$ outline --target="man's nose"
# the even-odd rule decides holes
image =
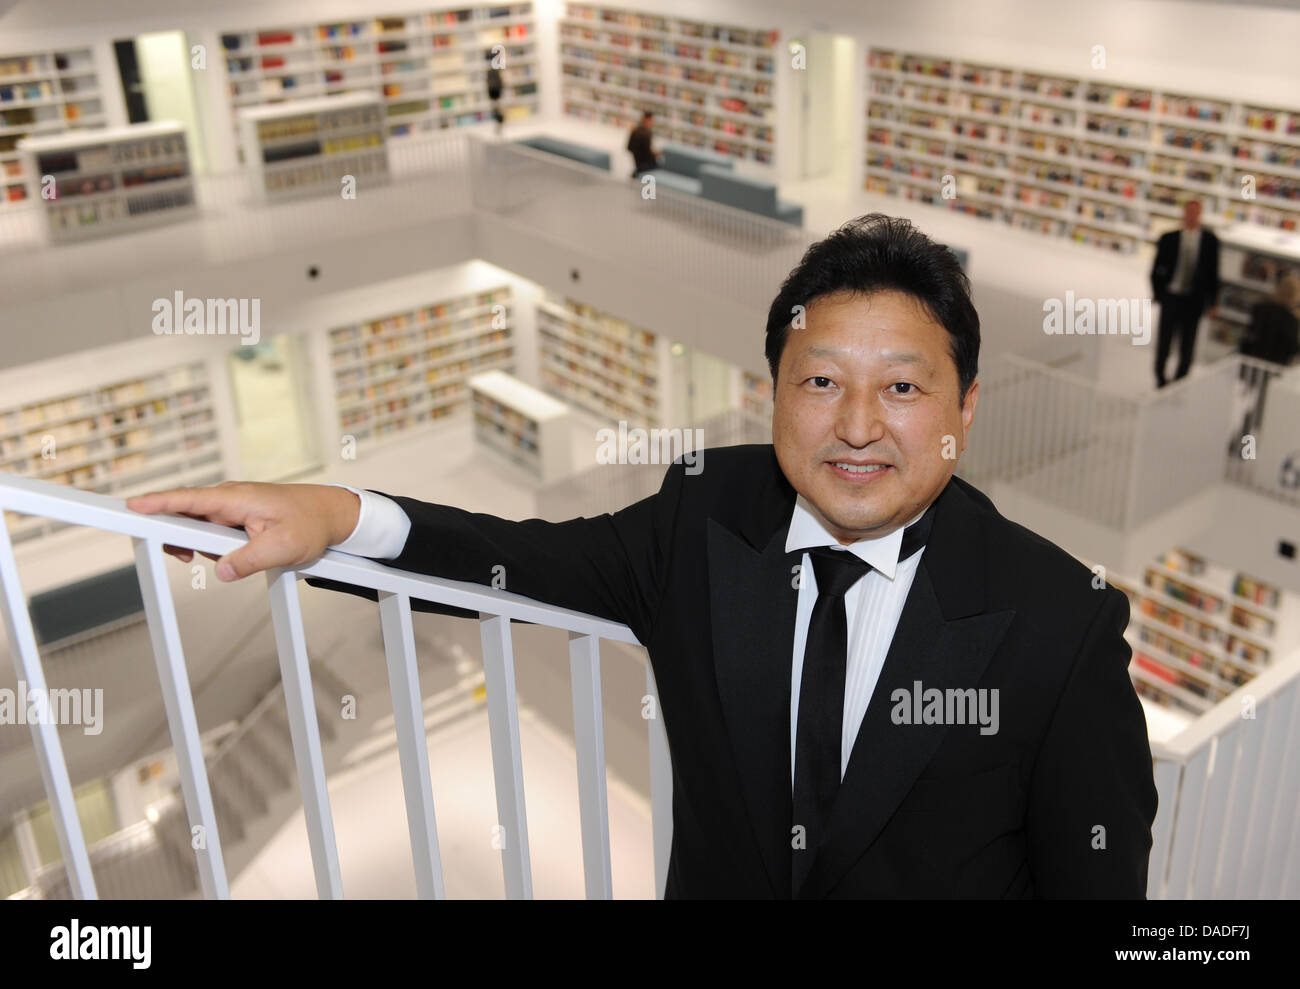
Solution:
[[[884,434],[882,411],[874,395],[867,391],[851,390],[844,394],[838,406],[836,423],[838,439],[858,450],[882,438]]]

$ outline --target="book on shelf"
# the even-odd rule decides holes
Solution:
[[[870,191],[926,202],[1119,253],[1133,253],[1151,233],[1175,219],[1183,201],[1192,194],[1204,198],[1211,216],[1293,231],[1300,225],[1300,178],[1288,172],[1300,162],[1300,142],[1267,141],[1268,134],[1300,134],[1300,114],[1211,97],[1122,84],[1055,76],[1025,68],[989,65],[912,52],[873,48],[867,53],[868,143],[907,146],[902,138],[872,124],[891,121],[906,129],[1054,154],[1066,169],[1084,160],[1126,171],[1113,181],[1094,178],[1092,188],[1132,201],[1123,204],[1069,192],[1067,203],[1034,197],[1033,206],[1070,213],[1085,222],[1069,224],[1032,220],[1014,211],[941,202],[924,189],[866,174],[863,186]],[[971,158],[940,141],[927,148],[944,174],[951,170],[946,164]],[[1250,174],[1257,185],[1254,200],[1240,198],[1241,179]],[[1222,166],[1226,155],[1251,160],[1239,170]],[[868,162],[867,166],[906,170],[906,163]],[[1274,160],[1284,169],[1259,168]]]

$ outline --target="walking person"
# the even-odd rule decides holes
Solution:
[[[501,73],[494,63],[494,51],[490,49],[484,54],[489,66],[486,75],[487,90],[489,99],[492,103],[492,116],[496,124],[496,133],[500,135],[503,128],[504,117],[500,108],[499,103],[503,89],[503,81]]]
[[[633,156],[634,164],[633,179],[639,178],[645,172],[658,168],[658,157],[652,148],[653,124],[654,112],[646,110],[643,114],[640,122],[629,134],[627,149]]]

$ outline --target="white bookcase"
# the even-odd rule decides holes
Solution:
[[[708,149],[764,165],[775,165],[775,57],[778,31],[741,27],[582,3],[567,3],[559,28],[563,104],[565,114],[626,129],[636,125],[644,108],[656,111],[655,133],[670,141]]]
[[[748,418],[766,427],[771,427],[773,414],[772,385],[770,376],[760,376],[736,367],[733,378],[733,407],[737,408]]]
[[[515,359],[510,287],[498,286],[452,296],[330,329],[328,342],[337,418],[342,434],[352,436],[362,445],[403,435],[467,410],[467,378],[490,369],[513,370]]]
[[[648,428],[662,425],[667,406],[668,344],[662,337],[575,300],[550,298],[538,303],[539,374],[543,387],[554,395],[604,420],[623,421]]]
[[[1250,311],[1254,304],[1271,296],[1281,273],[1290,269],[1300,274],[1300,233],[1241,224],[1220,232],[1220,275],[1222,284],[1217,315],[1210,323],[1210,334],[1214,340],[1236,347],[1243,329],[1249,324]]]
[[[223,479],[225,472],[207,362],[192,362],[130,378],[116,378],[97,386],[15,406],[0,406],[0,471],[120,497],[164,487],[207,484]],[[6,521],[15,542],[33,538],[63,526],[45,519],[8,513]]]
[[[27,138],[18,144],[31,179],[33,197],[42,202],[48,238],[56,244],[134,231],[144,227],[187,219],[198,212],[184,124],[173,122],[156,122],[47,137]],[[43,192],[47,176],[53,179],[50,199]]]
[[[496,370],[472,376],[468,381],[476,442],[521,467],[540,482],[549,483],[569,475],[573,472],[571,416],[566,405],[502,371]]]
[[[349,92],[367,92],[382,100],[387,136],[405,136],[491,120],[491,106],[486,90],[487,52],[500,44],[503,53],[501,111],[508,120],[538,113],[538,66],[532,3],[517,2],[492,5],[467,5],[396,16],[366,17],[221,34],[232,116],[247,107]],[[237,147],[243,147],[241,134],[236,135]]]
[[[1182,550],[1172,550],[1149,564],[1133,579],[1108,574],[1109,582],[1130,597],[1131,616],[1126,635],[1134,654],[1129,670],[1137,690],[1148,702],[1192,718],[1210,709],[1234,690],[1253,679],[1274,660],[1300,647],[1300,598],[1238,572]]]
[[[1180,220],[1182,199],[1192,194],[1202,197],[1210,224],[1242,222],[1293,230],[1300,224],[1300,111],[1268,108],[1237,101],[947,57],[873,48],[868,51],[868,95],[864,181],[865,189],[918,201],[1127,254]],[[1257,199],[1242,199],[1242,178],[1255,176]],[[946,174],[955,179],[957,198],[943,199],[941,181]]]
[[[71,130],[106,125],[107,119],[93,50],[87,46],[16,54],[0,54],[0,174],[3,180],[0,208],[25,201],[32,193],[33,179],[18,148],[18,142],[25,137],[47,136]]]
[[[268,201],[307,195],[341,195],[343,176],[353,175],[358,189],[388,182],[388,159],[382,105],[377,97],[362,93],[351,93],[288,104],[252,108],[241,112],[245,148],[256,149],[244,157],[246,165],[256,174],[255,186]]]

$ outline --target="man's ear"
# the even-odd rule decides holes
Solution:
[[[977,379],[972,383],[963,400],[961,413],[963,428],[963,439],[962,450],[965,450],[967,436],[972,426],[976,407],[978,403],[979,389],[979,383]]]

